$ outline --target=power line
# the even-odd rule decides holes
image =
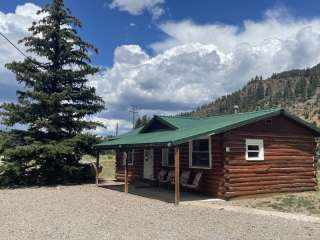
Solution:
[[[2,33],[0,31],[0,35],[6,40],[20,53],[26,58],[29,58],[25,53],[16,46],[13,42],[8,39],[8,37],[7,37]]]

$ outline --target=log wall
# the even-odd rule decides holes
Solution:
[[[201,192],[215,197],[228,198],[259,194],[283,192],[290,192],[315,190],[317,185],[316,178],[316,170],[314,154],[316,145],[314,140],[315,134],[310,130],[283,116],[272,117],[268,123],[264,120],[232,130],[222,134],[212,136],[212,169],[202,169],[192,168],[192,178],[195,172],[199,171],[203,171],[203,177],[201,183]],[[246,147],[245,142],[246,138],[253,139],[264,139],[264,161],[246,161],[245,156]],[[128,168],[130,182],[143,178],[143,167],[144,149],[135,149],[134,164]],[[181,171],[189,169],[189,151],[188,142],[180,145],[180,153]],[[161,168],[173,169],[173,167],[161,167],[162,152],[161,148],[154,148],[154,177],[156,177]],[[122,163],[122,156],[118,150],[116,160],[116,179],[120,181],[124,181],[124,167]],[[230,152],[225,151],[226,147],[230,147]]]
[[[133,165],[129,165],[128,168],[128,174],[129,182],[131,183],[143,177],[143,166],[144,150],[142,149],[135,149],[134,152],[134,160]],[[117,149],[116,156],[116,176],[115,176],[117,181],[124,181],[124,170],[125,166],[123,164],[122,156],[123,156],[121,151]]]
[[[201,183],[201,192],[208,195],[215,197],[222,197],[224,194],[224,179],[223,175],[224,163],[223,158],[224,160],[224,152],[222,135],[211,136],[212,163],[211,169],[202,169],[194,168],[190,169],[194,172],[201,171],[203,172]],[[183,170],[189,169],[189,147],[188,143],[182,145],[181,150],[181,161],[185,164],[181,165]]]
[[[279,116],[273,117],[271,123],[264,120],[230,131],[224,134],[224,147],[230,147],[231,152],[225,153],[224,175],[225,177],[225,198],[229,198],[250,195],[269,193],[302,191],[315,190],[317,185],[316,178],[316,170],[314,156],[315,148],[314,133],[302,126],[285,117]],[[264,139],[264,160],[260,161],[246,161],[245,156],[246,147],[245,142],[245,138],[258,139]]]

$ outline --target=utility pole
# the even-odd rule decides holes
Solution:
[[[129,110],[129,114],[132,114],[132,128],[136,127],[135,126],[135,118],[137,113],[138,115],[138,107],[134,105],[131,105],[130,109]]]
[[[118,136],[119,122],[117,120],[116,127],[116,131],[115,135]]]

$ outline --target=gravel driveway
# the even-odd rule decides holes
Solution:
[[[0,190],[0,240],[15,239],[73,239],[77,240],[86,239],[187,239],[297,239],[320,239],[320,224],[295,221],[269,216],[269,217],[243,213],[236,213],[223,210],[192,206],[181,205],[176,207],[172,204],[105,189],[98,188],[93,185],[76,186],[55,188],[38,188],[11,190]]]

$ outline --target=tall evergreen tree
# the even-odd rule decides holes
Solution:
[[[150,118],[146,115],[142,115],[144,116],[140,117],[136,120],[135,127],[136,128],[137,128],[141,127],[145,125],[149,122]]]
[[[263,99],[265,96],[264,87],[262,81],[263,80],[259,80],[257,86],[257,90],[256,94],[257,96],[257,100]]]
[[[1,113],[2,123],[9,127],[13,127],[17,124],[24,126],[26,130],[13,130],[0,134],[0,153],[3,157],[4,164],[0,172],[0,182],[6,184],[16,184],[53,183],[77,180],[81,174],[82,166],[78,163],[82,155],[92,152],[92,146],[98,139],[87,132],[102,124],[93,121],[89,121],[87,117],[103,110],[104,103],[101,97],[97,96],[94,88],[89,86],[87,77],[96,73],[98,69],[90,65],[90,51],[98,52],[94,46],[82,40],[76,29],[81,28],[81,22],[72,15],[70,10],[64,6],[64,0],[54,0],[51,4],[44,7],[37,13],[44,17],[40,21],[36,22],[29,28],[30,36],[20,40],[34,57],[30,57],[20,62],[13,61],[5,66],[14,73],[19,84],[23,85],[23,90],[17,92],[17,103],[5,103],[1,105]]]
[[[305,95],[305,91],[306,83],[304,78],[300,78],[297,82],[295,86],[295,96],[298,97],[302,97],[302,99]]]

